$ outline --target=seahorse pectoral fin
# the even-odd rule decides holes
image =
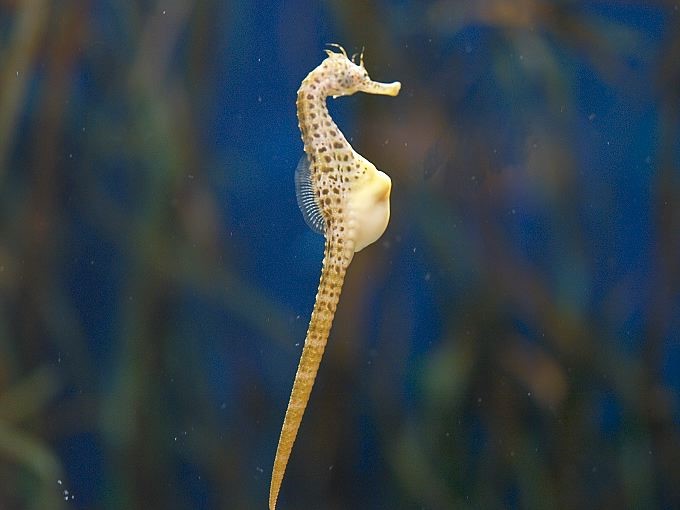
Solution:
[[[397,81],[390,83],[384,83],[368,80],[359,85],[359,90],[366,93],[372,94],[394,96],[398,95],[401,87],[401,83]]]
[[[309,160],[307,155],[303,155],[298,164],[295,173],[295,187],[297,203],[305,221],[310,228],[315,232],[323,236],[326,230],[325,221],[320,208],[316,200],[311,180],[310,165]]]

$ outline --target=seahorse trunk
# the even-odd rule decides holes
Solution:
[[[334,317],[349,260],[341,256],[342,250],[334,236],[330,236],[326,241],[320,282],[303,349],[294,381],[279,440],[274,463],[270,488],[269,503],[270,510],[274,510],[285,471],[314,382],[325,348]]]

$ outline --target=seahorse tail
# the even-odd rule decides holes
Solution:
[[[314,307],[310,321],[303,350],[295,377],[279,440],[272,472],[269,499],[269,510],[275,510],[277,499],[286,468],[315,379],[327,342],[345,275],[346,264],[333,263],[338,252],[327,241],[325,251],[324,264]]]

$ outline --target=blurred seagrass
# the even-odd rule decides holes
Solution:
[[[17,475],[13,477],[17,487],[11,487],[5,483],[0,491],[0,498],[12,495],[21,501],[22,497],[17,489],[23,471],[36,480],[27,484],[34,487],[34,494],[26,503],[26,508],[57,510],[63,507],[63,497],[57,481],[63,478],[63,471],[59,461],[50,448],[41,438],[22,429],[22,425],[44,413],[47,406],[60,392],[60,384],[56,371],[50,367],[44,367],[27,375],[24,379],[0,393],[0,460],[11,461],[15,467]]]
[[[3,184],[5,170],[8,163],[8,153],[16,139],[16,128],[19,116],[23,109],[28,88],[35,71],[35,56],[43,39],[46,23],[50,12],[48,0],[28,0],[18,3],[18,13],[15,17],[15,21],[8,45],[4,48],[0,48],[0,61],[2,65],[0,76],[0,188]]]
[[[362,2],[109,2],[12,0],[0,3],[0,509],[249,509],[265,505],[268,470],[286,397],[309,304],[305,299],[317,274],[302,254],[317,248],[295,209],[291,172],[300,149],[294,113],[295,89],[327,40],[338,40],[358,51],[365,45],[367,66],[376,77],[399,76],[405,87],[397,103],[350,98],[334,104],[354,145],[393,176],[394,218],[381,243],[365,251],[350,272],[312,407],[302,427],[309,427],[291,465],[287,506],[303,508],[680,508],[680,448],[677,350],[680,310],[680,19],[675,1],[533,0]],[[74,500],[62,501],[65,487],[76,489]]]

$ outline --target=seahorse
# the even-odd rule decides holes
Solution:
[[[350,59],[340,45],[330,44],[339,51],[325,50],[328,57],[305,77],[297,93],[297,114],[305,153],[295,172],[296,193],[298,204],[305,220],[313,230],[325,236],[324,256],[320,281],[302,352],[281,431],[272,472],[269,499],[269,510],[274,510],[286,468],[315,379],[330,331],[346,272],[354,254],[377,240],[386,229],[390,214],[391,179],[353,149],[330,116],[326,104],[326,98],[352,95],[357,92],[393,96],[399,93],[401,86],[400,82],[382,83],[371,80],[364,66],[363,50],[357,64],[355,55]]]

